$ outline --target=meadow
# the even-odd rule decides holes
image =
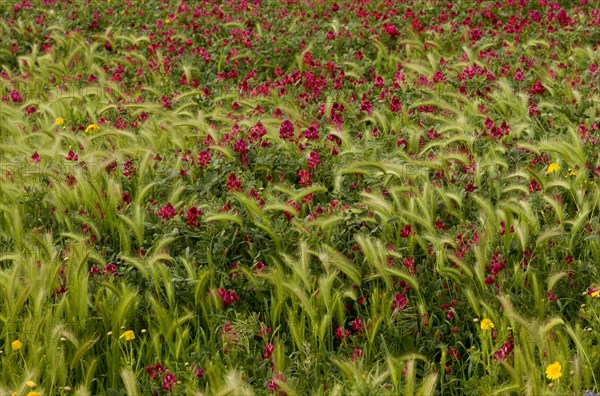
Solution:
[[[380,0],[181,0],[24,0],[0,4],[0,395],[562,395],[595,396],[600,394],[600,7],[596,1],[500,0],[496,1]]]

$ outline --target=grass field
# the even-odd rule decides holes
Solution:
[[[198,1],[26,0],[0,3],[0,395],[567,395],[600,395],[600,3],[591,0],[547,1],[254,0]]]

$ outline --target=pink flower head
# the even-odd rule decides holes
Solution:
[[[354,348],[353,353],[351,357],[351,359],[353,362],[363,357],[363,351],[359,348]]]
[[[103,274],[106,275],[118,275],[117,269],[115,264],[113,263],[109,263],[104,267],[103,272]]]
[[[221,287],[222,288],[219,288],[217,293],[219,298],[220,298],[225,308],[226,307],[239,300],[239,296],[233,291],[229,291]]]
[[[401,237],[406,238],[415,234],[415,233],[410,224],[406,224],[403,228],[401,232]]]
[[[281,139],[288,140],[293,140],[294,134],[294,127],[292,123],[288,120],[284,120],[281,125],[280,129],[280,133],[279,135]]]
[[[177,382],[177,377],[172,373],[167,373],[164,378],[161,385],[162,389],[170,391],[174,386]]]
[[[277,382],[286,382],[286,380],[282,373],[277,373],[268,384],[268,389],[272,392],[276,391],[278,388]]]
[[[31,156],[31,160],[35,163],[39,163],[41,160],[41,158],[39,154],[38,154],[36,150]]]
[[[311,185],[311,174],[307,171],[309,170],[300,170],[298,173],[298,178],[300,179],[299,184],[302,186],[307,186]]]
[[[197,157],[198,162],[198,166],[201,167],[207,166],[211,161],[211,157],[210,153],[208,149],[200,151]]]
[[[197,219],[202,212],[201,210],[195,207],[192,207],[188,209],[186,220],[186,224],[194,227],[198,227],[199,223]]]
[[[146,372],[148,375],[148,379],[151,380],[155,380],[167,370],[162,364],[158,363],[157,362],[154,366],[150,365],[151,366],[146,366]]]
[[[22,98],[21,94],[18,91],[14,90],[10,93],[11,100],[14,102],[22,102]]]
[[[318,153],[314,151],[311,151],[309,155],[309,157],[307,161],[308,165],[308,169],[313,169],[317,168],[320,163],[320,157]]]
[[[338,326],[335,331],[335,338],[339,339],[343,339],[350,335],[352,333],[348,330],[343,330],[345,329],[341,326]]]
[[[157,213],[157,216],[161,217],[163,225],[165,222],[165,220],[167,220],[171,219],[176,216],[177,213],[173,205],[169,202],[166,204],[161,208],[159,210]]]
[[[265,352],[263,355],[263,360],[269,359],[272,355],[274,351],[275,348],[273,344],[271,343],[267,343],[265,346]]]
[[[66,159],[70,161],[76,161],[78,160],[78,156],[73,150],[69,150],[68,155],[67,153]]]
[[[396,293],[392,304],[392,310],[395,311],[401,310],[405,308],[407,304],[407,298],[401,293]]]
[[[242,192],[243,190],[240,179],[232,172],[228,177],[227,184],[227,186],[228,190],[233,191],[237,191]]]

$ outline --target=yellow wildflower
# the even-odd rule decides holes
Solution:
[[[253,10],[253,7],[250,5],[248,5],[248,10],[251,11]]]
[[[599,289],[595,291],[590,294],[590,296],[594,298],[596,297],[600,297],[600,289]]]
[[[166,24],[170,24],[171,22],[171,21],[168,17],[165,21]]]
[[[85,131],[87,133],[94,133],[99,131],[101,129],[95,124],[89,124]]]
[[[13,341],[11,345],[11,347],[13,351],[17,351],[21,349],[23,345],[21,341],[17,339],[18,340]]]
[[[65,119],[61,117],[57,117],[55,121],[56,125],[57,125],[61,126],[60,125],[64,124]]]
[[[38,392],[32,391],[26,394],[28,395],[25,396],[40,396],[40,393]]]
[[[567,176],[572,177],[577,175],[577,171],[576,170],[570,169],[567,175]]]
[[[486,319],[483,319],[480,325],[482,330],[487,330],[491,329],[495,327],[493,323],[490,319],[484,318]]]
[[[560,168],[557,163],[551,163],[548,167],[547,171],[544,173],[547,175],[555,172],[561,169]]]
[[[26,382],[26,385],[31,388],[32,388],[36,387],[36,383],[34,381],[30,380]]]
[[[561,364],[557,361],[549,365],[546,370],[546,377],[551,380],[559,379],[562,375],[561,369],[562,370]]]
[[[120,338],[125,338],[126,341],[130,341],[134,339],[135,339],[135,333],[131,330],[127,330],[118,338],[122,339]]]

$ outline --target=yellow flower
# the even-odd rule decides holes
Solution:
[[[40,393],[38,392],[32,391],[26,394],[28,395],[25,396],[40,396]]]
[[[126,341],[130,341],[134,339],[135,339],[135,333],[131,330],[127,330],[118,338],[122,339],[120,338],[125,338]]]
[[[556,163],[551,163],[548,167],[547,171],[544,173],[547,175],[555,172],[561,169],[560,168]]]
[[[561,365],[558,361],[549,365],[546,370],[546,377],[551,380],[559,379],[562,375],[561,369],[562,369]]]
[[[171,22],[171,21],[168,17],[165,21],[166,24],[170,24]]]
[[[57,125],[61,125],[63,124],[65,120],[61,117],[57,117],[59,118],[56,118],[55,122]]]
[[[570,169],[567,175],[567,176],[572,177],[577,175],[577,171],[576,170]]]
[[[13,351],[17,351],[21,349],[23,345],[21,341],[20,340],[16,340],[12,342],[11,347]]]
[[[592,298],[599,297],[600,297],[600,289],[599,289],[595,291],[590,294],[590,295]]]
[[[250,5],[248,5],[248,10],[251,11],[253,10],[253,7]]]
[[[89,124],[85,131],[87,133],[94,133],[99,131],[101,129],[95,124]]]
[[[483,319],[480,325],[482,330],[487,330],[491,329],[495,327],[493,323],[490,319],[484,318],[486,319]]]
[[[31,388],[32,388],[36,387],[36,383],[34,381],[30,380],[26,382],[26,385]]]

